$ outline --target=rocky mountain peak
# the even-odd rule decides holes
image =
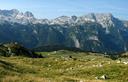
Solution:
[[[87,14],[86,17],[96,20],[96,15],[93,13],[89,13],[91,14]]]
[[[76,21],[78,17],[76,16],[71,16],[71,19],[74,21]]]
[[[60,24],[60,25],[64,24],[68,24],[70,20],[70,17],[66,16],[61,16],[57,18],[56,18],[52,20],[51,19],[51,24]]]
[[[10,12],[15,13],[17,13],[18,15],[19,11],[20,10],[15,9],[11,9],[13,10],[10,10]]]
[[[96,13],[95,16],[99,16],[108,17],[112,17],[114,16],[110,13]]]
[[[44,19],[39,19],[35,18],[33,14],[32,13],[28,11],[24,13],[20,12],[16,9],[11,9],[13,10],[0,10],[0,19],[1,17],[0,21],[1,21],[0,23],[4,23],[2,22],[7,21],[11,23],[13,22],[14,24],[14,22],[22,24],[27,24],[29,23],[36,24],[40,23],[38,24],[50,24],[48,25],[52,24],[50,25],[55,24],[63,25],[67,24],[70,25],[83,24],[87,22],[95,22],[101,24],[104,28],[109,27],[113,27],[115,25],[115,21],[117,20],[119,19],[117,19],[110,13],[90,13],[86,15],[82,16],[70,16],[72,17],[65,16],[61,16],[52,20]]]
[[[117,20],[119,19],[117,19],[110,13],[99,13],[95,14],[96,23],[97,22],[103,26],[104,28],[109,27],[113,27],[114,25],[114,21]]]
[[[28,11],[27,10],[24,14],[25,17],[29,17],[34,18],[34,15],[30,12]]]
[[[11,16],[13,17],[15,16],[20,12],[18,10],[14,9],[10,10],[0,10],[0,15],[8,17],[12,17]]]
[[[0,10],[0,23],[8,22],[10,23],[14,23],[25,24],[32,23],[36,20],[33,19],[35,19],[33,14],[32,13],[28,11],[24,13],[23,12],[19,12],[17,9],[14,9],[10,10]]]

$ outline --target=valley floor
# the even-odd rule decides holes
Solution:
[[[90,53],[76,52],[66,51],[60,50],[62,51],[46,52],[38,52],[38,54],[42,54],[45,58],[35,58],[17,57],[0,57],[0,82],[128,82],[128,61],[126,58],[122,58],[115,60],[102,56],[102,54]],[[106,78],[100,77],[102,76],[106,76]]]

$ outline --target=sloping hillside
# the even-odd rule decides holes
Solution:
[[[33,58],[22,57],[16,56],[18,57],[0,57],[0,82],[42,82],[127,82],[128,80],[128,72],[127,74],[128,68],[128,60],[125,58],[120,58],[116,60],[113,60],[109,58],[103,56],[102,54],[94,53],[73,52],[69,51],[61,50],[60,51],[48,52],[40,52],[37,54],[41,54],[46,57],[44,58],[37,58],[33,59]],[[105,75],[105,79],[104,77]]]
[[[19,56],[30,57],[34,58],[43,57],[40,55],[36,54],[28,49],[15,42],[16,43],[11,43],[1,44],[0,47],[0,56],[10,57],[13,56]]]

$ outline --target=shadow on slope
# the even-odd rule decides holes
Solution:
[[[0,47],[0,56],[10,57],[11,56],[22,56],[36,58],[43,58],[43,56],[37,54],[26,48],[15,42],[16,43],[11,43],[1,44]]]

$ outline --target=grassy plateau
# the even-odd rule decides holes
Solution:
[[[6,57],[0,56],[0,82],[128,82],[128,59],[126,58],[121,58],[114,60],[111,59],[111,58],[103,56],[103,54],[93,53],[75,52],[63,50],[59,50],[61,51],[45,52],[36,52],[39,54],[44,56],[44,58],[31,58],[19,56]],[[106,76],[106,79],[101,78],[102,75]]]

